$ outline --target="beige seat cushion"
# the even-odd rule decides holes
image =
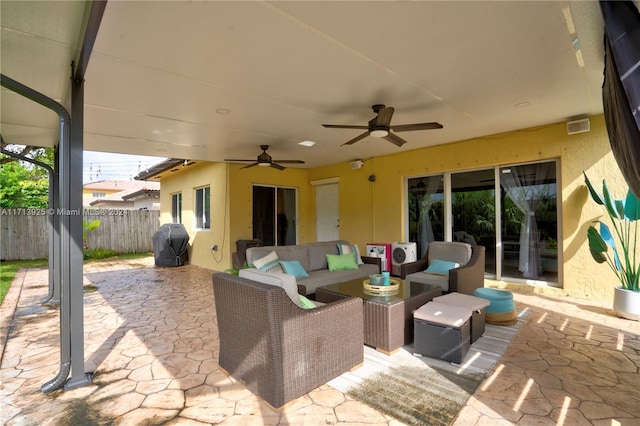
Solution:
[[[292,275],[281,273],[268,273],[255,268],[250,268],[246,269],[242,269],[238,272],[240,277],[266,284],[277,286],[283,288],[289,297],[297,306],[302,307],[299,295],[297,291],[297,283],[295,277]]]
[[[469,320],[473,312],[468,308],[435,302],[429,302],[414,312],[414,319],[419,320],[423,320],[428,322],[456,328],[460,327]]]
[[[451,292],[453,293],[446,294],[442,296],[434,297],[433,300],[435,302],[448,304],[465,307],[470,309],[473,311],[479,311],[489,306],[491,302],[487,299],[479,297],[464,294],[456,292]]]

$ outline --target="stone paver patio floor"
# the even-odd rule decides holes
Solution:
[[[39,304],[47,293],[48,271],[37,268],[19,272],[2,308],[4,350],[0,367],[0,424],[17,425],[144,424],[189,425],[223,424],[228,425],[401,425],[392,419],[326,385],[297,400],[281,412],[274,412],[239,383],[226,376],[217,364],[219,346],[210,271],[193,266],[174,268],[155,268],[152,258],[87,264],[84,269],[85,301],[84,305],[86,371],[94,371],[93,384],[72,390],[42,394],[41,385],[56,376],[60,367],[58,309]],[[528,307],[532,312],[494,370],[467,403],[454,424],[460,426],[516,424],[529,425],[640,425],[640,323],[619,318],[611,311],[593,302],[562,297],[513,292],[518,307]]]

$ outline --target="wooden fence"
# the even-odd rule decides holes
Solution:
[[[160,227],[159,211],[149,210],[92,209],[83,210],[83,218],[88,222],[98,219],[101,226],[87,234],[87,246],[93,249],[100,248],[110,249],[120,253],[135,253],[153,252],[152,236]],[[46,259],[48,255],[48,224],[49,216],[54,213],[51,209],[37,209],[15,208],[15,209],[0,209],[0,260],[19,260]]]

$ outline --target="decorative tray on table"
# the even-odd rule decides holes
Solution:
[[[390,285],[371,285],[369,279],[364,279],[363,284],[364,289],[368,294],[379,295],[390,295],[395,293],[398,291],[400,283],[398,279],[390,279]]]

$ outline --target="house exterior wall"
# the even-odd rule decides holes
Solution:
[[[204,163],[191,166],[187,169],[173,173],[168,177],[162,179],[160,202],[161,208],[160,220],[161,224],[172,223],[171,208],[171,195],[177,192],[182,192],[182,222],[190,236],[189,243],[189,263],[220,271],[228,268],[231,263],[231,251],[223,249],[222,243],[229,236],[228,227],[229,221],[227,195],[227,180],[226,165],[221,163]],[[209,229],[196,229],[195,214],[195,189],[210,186],[211,225]],[[213,244],[220,246],[217,251],[210,250]]]
[[[83,188],[83,206],[86,207],[90,206],[90,203],[96,200],[99,200],[103,197],[94,197],[93,194],[96,193],[104,193],[105,197],[116,193],[121,191],[121,189],[99,189]]]
[[[240,239],[252,239],[252,188],[253,184],[294,188],[298,190],[298,243],[315,241],[315,221],[313,205],[313,193],[309,184],[307,170],[288,168],[282,171],[271,168],[257,167],[242,169],[243,165],[216,163],[200,163],[183,170],[177,171],[162,179],[160,202],[160,223],[171,223],[171,195],[178,192],[182,192],[182,222],[190,235],[189,254],[189,262],[209,269],[221,271],[231,267],[231,255],[236,249],[236,241]],[[211,230],[196,230],[194,216],[194,189],[208,185],[211,189]],[[219,247],[215,252],[210,249],[213,244]],[[231,182],[227,191],[227,181]]]
[[[109,209],[118,210],[116,209],[125,210],[130,210],[135,209],[134,202],[132,201],[114,201],[104,200],[104,201],[90,205],[83,208],[88,209]]]
[[[133,209],[140,210],[140,209],[153,210],[160,210],[160,202],[158,198],[152,197],[148,197],[146,198],[141,198],[133,200]]]
[[[535,287],[537,292],[559,292],[577,297],[598,300],[612,300],[616,277],[606,266],[597,264],[592,260],[586,242],[586,230],[592,220],[600,217],[602,212],[589,198],[582,173],[584,169],[594,183],[606,179],[615,196],[622,198],[627,187],[611,152],[603,116],[591,117],[591,132],[568,136],[565,122],[416,150],[401,150],[396,154],[364,160],[364,167],[352,171],[348,162],[307,170],[290,168],[283,171],[258,167],[241,169],[242,165],[207,164],[162,180],[162,223],[171,221],[170,193],[183,190],[183,221],[191,234],[193,228],[189,222],[193,216],[185,212],[193,206],[192,188],[207,182],[212,186],[212,231],[191,239],[192,246],[202,244],[191,259],[192,263],[211,269],[222,270],[231,266],[231,254],[235,249],[235,240],[252,238],[251,184],[276,185],[298,188],[299,206],[298,243],[315,241],[315,210],[313,181],[332,178],[339,179],[340,237],[363,246],[368,243],[400,241],[404,239],[405,217],[404,185],[407,177],[453,171],[471,170],[509,164],[559,159],[558,187],[561,192],[559,211],[561,227],[558,239],[563,264],[559,271],[563,288]],[[228,215],[224,217],[224,185],[229,167]],[[212,243],[222,247],[221,261],[214,261],[209,248]],[[497,286],[518,287],[517,283],[493,282]],[[371,175],[375,175],[375,182],[368,180]],[[427,138],[429,132],[420,132]]]
[[[229,247],[233,253],[236,248],[236,241],[240,239],[253,239],[252,214],[252,188],[254,184],[269,186],[277,186],[297,189],[298,203],[298,226],[297,233],[298,243],[303,243],[315,241],[315,222],[314,195],[308,179],[308,169],[287,168],[281,171],[270,167],[255,167],[243,169],[243,164],[229,164],[229,175],[231,184],[229,194],[232,217],[230,225],[230,232]]]
[[[612,301],[614,286],[618,284],[615,276],[606,265],[596,264],[592,259],[586,243],[586,231],[591,221],[600,218],[602,212],[589,198],[582,173],[584,169],[592,181],[599,182],[605,179],[617,198],[624,198],[627,187],[611,152],[603,116],[591,117],[591,132],[568,135],[565,123],[561,123],[521,130],[465,141],[364,160],[364,166],[358,170],[350,170],[348,163],[334,165],[310,170],[309,180],[340,176],[340,237],[358,243],[403,241],[405,224],[404,178],[420,175],[493,167],[497,165],[560,159],[560,171],[557,179],[561,194],[559,217],[562,225],[558,237],[564,265],[559,271],[563,284],[562,293],[582,298]],[[557,292],[554,288],[536,286],[536,291]],[[510,283],[502,282],[496,285],[519,287]],[[369,175],[375,175],[377,179],[373,183],[368,180]]]

